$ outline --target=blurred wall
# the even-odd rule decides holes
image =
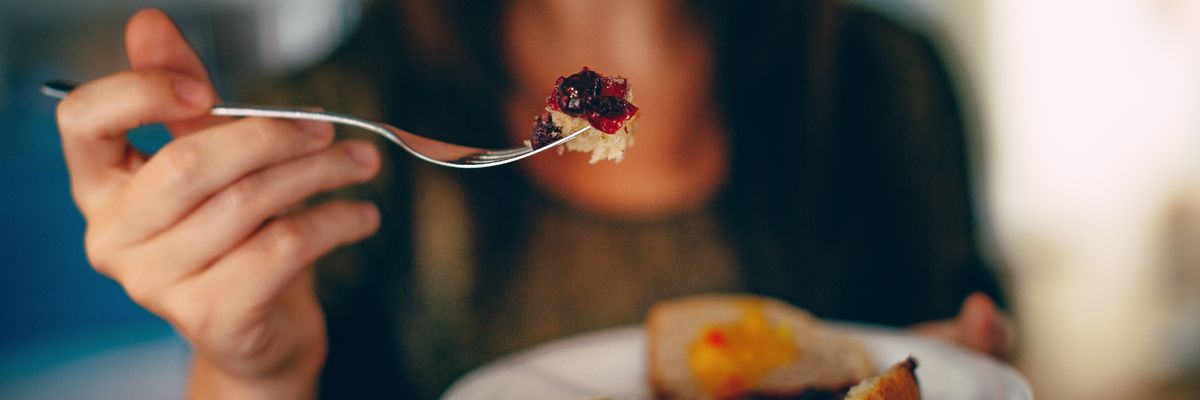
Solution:
[[[1029,376],[1040,399],[1081,399],[1200,398],[1200,2],[1181,0],[1042,1],[1038,0],[857,0],[911,21],[926,22],[937,43],[951,55],[950,64],[974,113],[977,178],[982,182],[978,196],[994,258],[1013,274],[1014,311],[1020,326],[1019,365]]]
[[[1145,398],[1141,394],[1186,371],[1199,357],[1200,338],[1193,327],[1190,340],[1179,336],[1197,322],[1197,273],[1200,262],[1185,250],[1199,246],[1194,215],[1200,210],[1195,188],[1200,181],[1200,62],[1199,9],[1196,2],[1156,0],[1057,1],[1010,0],[987,3],[985,90],[990,98],[987,145],[993,161],[990,177],[994,209],[1005,253],[1011,257],[1021,292],[1019,309],[1026,325],[1025,365],[1050,398]]]

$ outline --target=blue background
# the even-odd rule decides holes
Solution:
[[[0,144],[0,398],[178,398],[186,370],[188,348],[169,325],[132,303],[118,284],[90,269],[84,250],[85,221],[73,203],[55,119],[56,100],[39,93],[42,81],[58,78],[86,81],[128,68],[123,49],[124,22],[138,9],[153,6],[167,10],[205,62],[218,90],[225,99],[239,99],[246,81],[268,79],[318,59],[352,28],[359,9],[355,0],[259,1],[153,0],[41,0],[33,2],[0,1]],[[151,153],[171,139],[162,126],[148,126],[129,133],[136,147]],[[306,40],[315,36],[326,40]]]
[[[68,71],[48,65],[29,65],[6,77],[6,105],[0,109],[0,120],[6,121],[7,128],[0,137],[0,180],[3,190],[0,200],[0,301],[4,306],[0,318],[0,354],[6,355],[0,363],[0,373],[11,378],[23,372],[30,373],[91,351],[172,335],[171,327],[129,301],[119,285],[92,270],[85,257],[83,243],[85,223],[72,200],[54,114],[55,100],[41,95],[38,88],[42,80],[58,76],[69,76]],[[159,127],[149,127],[130,134],[144,148],[153,150],[166,141],[169,136]]]

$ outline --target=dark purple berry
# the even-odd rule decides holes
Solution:
[[[562,131],[561,127],[553,123],[552,115],[546,114],[544,121],[542,116],[535,117],[535,124],[532,130],[530,142],[533,149],[537,149],[545,146],[551,143],[558,138]]]
[[[582,71],[565,78],[558,84],[554,96],[555,104],[560,111],[572,116],[580,116],[586,112],[588,103],[601,94],[602,82],[600,75],[586,68]]]
[[[590,104],[589,110],[593,111],[606,118],[617,118],[628,113],[632,104],[622,98],[614,97],[596,97]]]

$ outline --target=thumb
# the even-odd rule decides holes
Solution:
[[[977,292],[968,296],[964,301],[956,322],[960,336],[959,340],[966,346],[1004,358],[1010,350],[1011,344],[1011,336],[1009,323],[1005,317],[998,309],[993,301],[987,295]]]
[[[156,69],[169,71],[186,75],[212,86],[210,77],[200,58],[168,15],[157,9],[145,9],[135,14],[128,22],[125,34],[126,51],[132,68],[136,70],[143,69]],[[187,120],[166,122],[168,130],[177,137],[229,120],[227,118],[205,115]]]

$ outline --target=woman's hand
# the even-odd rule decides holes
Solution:
[[[378,210],[371,204],[337,201],[298,211],[293,207],[312,194],[371,179],[379,169],[379,156],[372,145],[358,141],[334,144],[331,124],[251,118],[232,120],[208,115],[217,98],[201,62],[169,18],[157,9],[137,13],[127,25],[126,44],[132,69],[86,83],[68,95],[58,107],[58,120],[74,198],[87,221],[86,251],[93,268],[119,282],[134,301],[172,324],[196,349],[191,394],[205,398],[290,398],[311,395],[326,352],[325,321],[312,289],[311,262],[336,247],[371,236],[379,226]],[[146,123],[164,122],[176,138],[149,159],[134,151],[126,139],[126,131]]]
[[[912,327],[916,332],[948,341],[1002,359],[1007,359],[1011,354],[1013,343],[1013,331],[1011,323],[997,308],[992,300],[985,294],[977,292],[970,295],[965,299],[957,317],[950,320],[929,322],[916,325]]]

